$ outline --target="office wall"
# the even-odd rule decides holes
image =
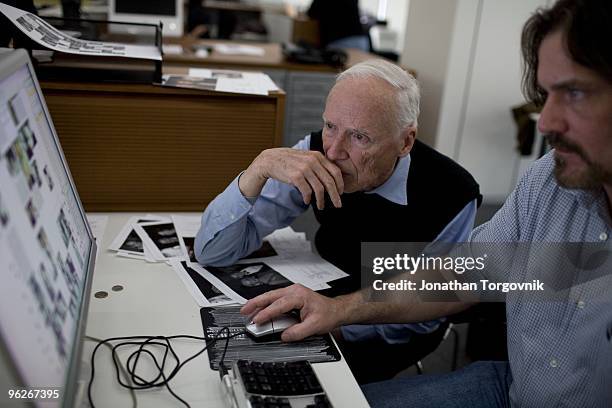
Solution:
[[[438,0],[434,1],[420,0],[412,0],[410,6],[407,17],[405,43],[400,62],[404,65],[416,70],[421,87],[422,96],[418,138],[431,145],[435,144],[437,124],[442,98],[444,79],[446,75],[451,43],[452,27],[454,23],[457,4],[457,0]]]
[[[536,8],[546,4],[546,0],[523,0],[517,1],[493,0],[435,0],[412,0],[408,16],[405,44],[402,62],[416,69],[424,89],[424,98],[432,97],[434,101],[425,101],[421,120],[423,133],[434,133],[433,144],[441,151],[457,160],[471,172],[479,182],[486,201],[492,203],[502,202],[515,185],[519,157],[515,150],[515,126],[510,112],[510,108],[525,101],[520,91],[521,64],[520,59],[520,32],[525,21]],[[428,31],[429,37],[420,35],[412,25],[423,28],[434,27]],[[436,9],[439,3],[445,3],[445,11]],[[417,45],[417,41],[424,41],[432,47]]]

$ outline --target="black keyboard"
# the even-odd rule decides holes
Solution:
[[[251,396],[249,400],[252,408],[292,408],[291,401],[289,398],[281,397],[267,397]],[[332,408],[332,407],[327,398],[326,395],[315,395],[314,398],[314,403],[305,405],[306,408]]]
[[[252,408],[289,408],[295,406],[296,399],[309,402],[299,404],[299,406],[310,408],[328,408],[332,407],[309,362],[305,361],[266,363],[244,360],[240,360],[234,363],[235,376],[239,377],[246,393],[246,397]]]

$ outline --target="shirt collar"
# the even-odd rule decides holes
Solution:
[[[579,204],[590,211],[596,211],[601,218],[608,219],[609,216],[606,197],[603,188],[597,189],[570,189],[563,187],[559,187],[563,190],[572,195]]]
[[[367,194],[377,194],[391,202],[401,205],[407,205],[407,193],[406,188],[411,159],[410,155],[405,156],[400,158],[391,175],[383,184],[369,191],[365,192]]]

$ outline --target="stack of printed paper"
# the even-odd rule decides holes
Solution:
[[[278,91],[278,87],[267,74],[259,72],[247,72],[217,69],[213,70],[207,69],[195,69],[193,68],[189,70],[189,75],[163,75],[162,86],[196,89],[223,92],[260,95],[267,95],[272,91]]]

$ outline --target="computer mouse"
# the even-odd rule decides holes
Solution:
[[[299,318],[292,315],[285,314],[276,318],[264,323],[260,324],[256,324],[252,322],[246,325],[246,332],[255,337],[261,337],[274,334],[279,334],[286,329],[300,322]]]

